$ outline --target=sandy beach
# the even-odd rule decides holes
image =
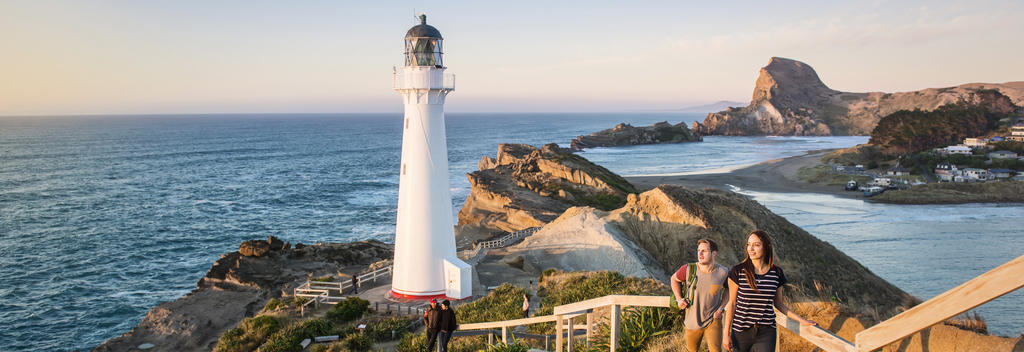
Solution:
[[[822,193],[851,198],[864,198],[859,192],[847,192],[840,186],[829,186],[804,182],[798,179],[797,174],[801,168],[815,166],[821,163],[821,158],[831,150],[814,150],[804,155],[771,160],[727,172],[719,172],[699,174],[671,175],[630,176],[624,177],[640,190],[647,190],[662,184],[676,184],[700,189],[711,188],[726,190],[730,190],[730,185],[751,190],[769,192]]]

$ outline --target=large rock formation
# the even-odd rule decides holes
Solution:
[[[581,150],[586,148],[652,144],[689,142],[702,141],[701,136],[692,133],[682,121],[674,126],[665,121],[648,126],[635,127],[625,123],[620,123],[613,128],[604,130],[585,136],[577,136],[571,143],[571,148],[575,150]]]
[[[269,249],[258,256],[244,255],[238,251],[222,255],[198,283],[195,289],[178,300],[162,303],[152,309],[135,328],[121,336],[109,340],[97,347],[95,351],[129,351],[143,344],[154,344],[152,351],[183,351],[212,350],[221,334],[228,329],[235,327],[240,321],[262,309],[269,299],[281,297],[282,293],[289,293],[298,284],[311,276],[336,275],[358,271],[370,264],[393,256],[393,246],[375,240],[342,244],[324,244],[291,249],[273,238],[267,241],[247,241],[241,248],[247,251],[257,247]]]
[[[1024,104],[1024,82],[1011,82],[999,84],[983,83],[973,83],[944,88],[933,88],[917,91],[893,93],[874,92],[868,93],[853,93],[834,90],[825,85],[809,65],[795,60],[773,57],[767,66],[761,68],[749,106],[741,108],[733,108],[708,115],[703,123],[694,122],[692,130],[699,135],[868,135],[882,117],[900,110],[929,110],[964,99],[979,89],[996,89],[1019,105]]]
[[[546,145],[540,149],[524,144],[500,144],[496,158],[483,157],[479,164],[480,170],[466,175],[472,187],[469,196],[458,214],[460,231],[470,228],[496,233],[519,230],[543,225],[556,218],[571,206],[581,205],[592,206],[602,209],[614,209],[624,204],[626,194],[635,192],[633,186],[623,178],[555,144]]]

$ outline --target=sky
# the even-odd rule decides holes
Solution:
[[[830,88],[849,92],[906,91],[976,82],[1024,81],[1024,1],[859,1],[837,2],[741,1],[707,2],[681,1],[516,1],[510,2],[440,1],[120,1],[1,0],[0,5],[0,115],[115,114],[402,112],[400,96],[391,89],[392,67],[403,63],[403,36],[421,11],[444,36],[445,63],[456,78],[456,89],[445,103],[448,112],[606,112],[672,110],[724,100],[748,102],[759,70],[775,55],[809,63]]]

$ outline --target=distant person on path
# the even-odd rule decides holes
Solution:
[[[530,316],[528,315],[529,309],[529,300],[527,294],[524,293],[523,296],[522,314],[522,318],[527,318]]]
[[[718,245],[710,239],[699,239],[697,243],[697,262],[685,264],[679,268],[671,278],[671,286],[679,308],[685,310],[684,323],[685,333],[684,337],[688,352],[697,352],[702,338],[706,341],[710,352],[721,352],[722,330],[721,318],[725,308],[725,295],[726,291],[723,287],[728,276],[728,270],[723,266],[716,263],[716,257],[718,253]]]
[[[356,273],[352,275],[351,283],[353,287],[353,295],[358,294],[358,283],[359,285],[358,273]]]
[[[450,306],[452,304],[447,299],[441,302],[441,309],[439,313],[440,341],[440,352],[447,352],[448,343],[453,333],[457,328],[457,323],[454,311]]]
[[[803,325],[816,325],[816,323],[799,316],[782,302],[782,288],[787,280],[781,268],[774,265],[772,242],[767,233],[757,229],[748,236],[746,247],[746,259],[729,270],[729,301],[724,323],[729,328],[725,330],[722,342],[724,349],[740,352],[771,352],[776,350],[776,325],[773,307],[788,317],[798,321]]]
[[[440,324],[439,317],[440,319],[440,308],[438,307],[437,300],[431,297],[430,302],[430,306],[426,311],[423,317],[427,335],[427,347],[426,352],[430,352],[434,350],[434,346],[438,336]]]

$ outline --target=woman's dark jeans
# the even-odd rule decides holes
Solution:
[[[451,337],[452,332],[446,331],[440,331],[439,336],[439,341],[440,351],[443,352],[447,352],[448,350],[448,344]],[[774,339],[773,342],[774,344]]]
[[[776,328],[762,325],[756,325],[740,332],[734,331],[731,332],[731,339],[733,351],[740,352],[774,352],[776,347]]]

